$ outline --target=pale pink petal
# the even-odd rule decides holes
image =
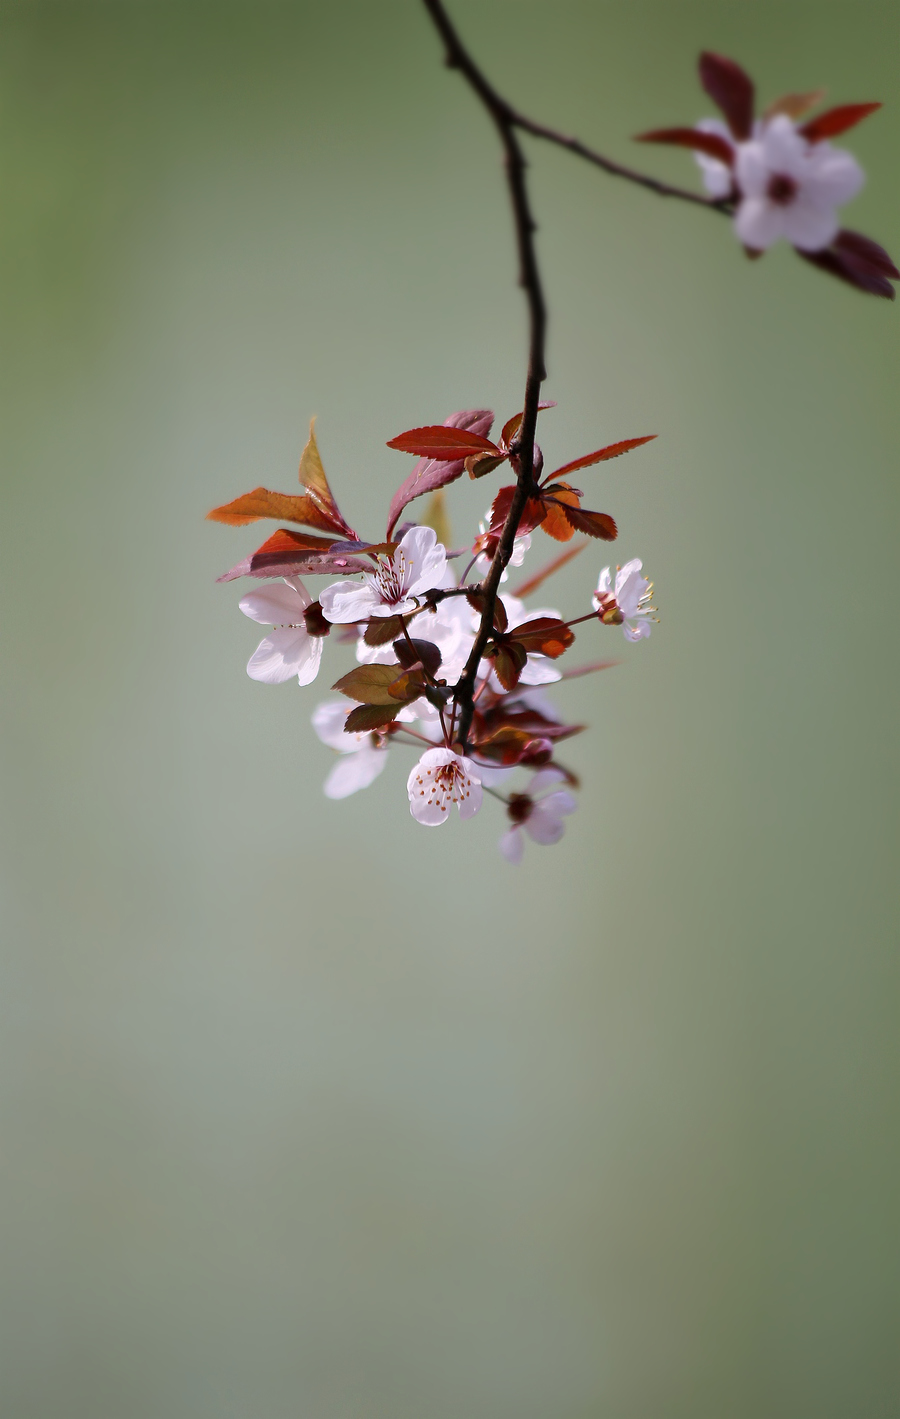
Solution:
[[[762,144],[764,159],[770,173],[777,173],[793,177],[801,181],[804,177],[809,147],[807,140],[800,136],[789,118],[784,114],[776,116],[767,123],[763,133]]]
[[[404,590],[411,595],[419,595],[440,585],[446,573],[446,550],[437,540],[436,534],[431,527],[417,526],[409,530],[401,540],[398,550],[394,555],[395,561],[402,550],[407,567],[403,579]]]
[[[538,655],[529,655],[525,666],[522,671],[519,682],[522,686],[533,686],[554,683],[562,679],[562,673],[549,658]]]
[[[368,619],[373,613],[379,602],[378,594],[368,581],[359,582],[346,580],[334,583],[324,589],[319,597],[323,615],[329,622],[339,624],[350,624]]]
[[[747,196],[741,201],[734,219],[734,225],[737,236],[744,245],[754,250],[766,250],[784,235],[784,214],[789,208],[769,201],[766,197]]]
[[[299,576],[284,577],[285,583],[296,591],[302,602],[305,608],[312,604],[313,598],[302,580]]]
[[[477,763],[475,767],[483,786],[492,788],[502,785],[515,771],[515,766],[499,766]]]
[[[382,772],[386,765],[388,755],[386,750],[367,745],[357,753],[343,757],[334,765],[325,782],[324,789],[325,796],[331,799],[341,799],[369,786]]]
[[[545,766],[534,773],[529,783],[528,792],[533,797],[556,784],[565,780],[565,773],[559,768],[552,766]]]
[[[560,816],[570,815],[577,810],[577,802],[573,795],[566,790],[557,790],[543,798],[540,805],[550,813]]]
[[[544,806],[544,803],[535,804],[524,824],[525,829],[534,842],[544,845],[550,845],[557,842],[564,835],[565,825],[560,817]]]
[[[310,638],[305,629],[281,628],[275,630],[261,642],[247,664],[247,673],[252,679],[269,684],[281,683],[293,677],[307,661]]]
[[[807,198],[805,191],[801,191],[795,200],[783,208],[783,228],[785,237],[799,250],[816,251],[828,246],[840,228],[835,211],[815,205]]]
[[[752,141],[739,145],[737,151],[735,174],[738,187],[745,198],[761,198],[765,196],[771,172],[766,161],[762,143]]]
[[[244,614],[258,623],[276,626],[304,625],[303,613],[310,599],[303,600],[295,588],[282,582],[274,582],[243,596],[238,605]]]
[[[312,637],[307,634],[303,659],[298,662],[297,666],[298,682],[301,686],[312,683],[317,676],[321,662],[324,644],[324,637]]]
[[[639,621],[629,624],[627,623],[622,626],[623,633],[626,639],[631,642],[637,642],[650,636],[651,632],[651,627],[649,618],[644,618]]]
[[[611,568],[608,566],[603,568],[599,576],[596,594],[597,598],[602,598],[610,593],[612,586],[612,579]]]
[[[411,813],[422,825],[435,826],[446,821],[453,803],[457,804],[461,817],[466,818],[473,816],[481,806],[482,790],[476,767],[471,760],[445,748],[435,748],[425,752],[409,775],[407,789]]]
[[[815,205],[826,207],[838,207],[851,200],[860,192],[865,182],[865,171],[851,154],[842,150],[836,150],[827,145],[815,145],[809,166],[810,172],[803,191]]]
[[[510,863],[517,864],[521,862],[524,848],[524,840],[520,827],[513,825],[500,839],[498,845],[500,852]]]
[[[344,726],[351,707],[346,700],[324,702],[317,705],[311,717],[312,726],[320,740],[330,747],[344,753],[349,753],[358,750],[361,740],[361,736],[344,733]]]

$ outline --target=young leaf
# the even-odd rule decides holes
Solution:
[[[343,532],[342,526],[336,526],[334,519],[325,513],[311,497],[304,495],[291,495],[274,492],[261,486],[227,504],[213,509],[207,515],[206,519],[234,526],[240,526],[265,518],[291,521],[324,530]]]
[[[386,536],[390,537],[402,511],[407,504],[424,493],[433,492],[459,478],[464,470],[466,453],[452,462],[424,458],[419,461],[394,495],[390,506]],[[493,422],[493,414],[491,410],[473,409],[455,412],[445,422],[445,427],[467,430],[481,436],[487,436]]]
[[[508,624],[508,619],[506,609],[501,598],[497,596],[494,603],[493,622],[493,628],[500,632],[506,631]],[[483,614],[486,594],[477,587],[467,592],[466,600],[479,615]]]
[[[437,489],[433,493],[421,516],[421,525],[430,526],[435,532],[438,542],[448,548],[452,546],[450,524],[446,504],[446,496],[443,489]]]
[[[273,576],[294,574],[303,571],[345,575],[352,571],[367,569],[368,564],[358,558],[335,554],[330,539],[323,539],[285,529],[279,529],[249,558],[250,574]]]
[[[592,537],[604,540],[615,540],[617,536],[617,526],[613,518],[609,514],[567,506],[564,514],[574,529]]]
[[[331,491],[319,453],[315,436],[315,418],[310,421],[309,438],[302,452],[299,467],[299,481],[335,529],[351,539],[355,539],[356,535],[343,518]]]
[[[538,653],[555,659],[562,655],[571,645],[575,639],[574,632],[556,617],[540,617],[528,621],[515,628],[510,634],[515,643],[523,647],[527,653]]]
[[[507,692],[514,689],[527,662],[527,652],[517,642],[503,642],[491,647],[488,653],[492,661],[493,667],[502,686]]]
[[[508,455],[504,454],[495,455],[487,453],[472,455],[466,458],[465,463],[466,470],[472,479],[478,479],[493,471],[505,461]]]
[[[465,429],[454,428],[446,425],[420,427],[406,432],[388,442],[387,447],[441,461],[454,461],[479,452],[488,453],[502,457],[501,451],[491,440]]]
[[[369,705],[396,705],[396,699],[389,692],[389,687],[394,683],[401,668],[398,664],[390,665],[369,664],[356,667],[331,687],[348,697]]]
[[[635,141],[659,143],[683,147],[702,152],[731,168],[734,163],[735,154],[730,144],[720,136],[687,127],[677,127],[647,131],[635,136]]]
[[[559,476],[568,474],[583,468],[618,457],[656,438],[656,434],[637,438],[622,440],[607,446],[573,461],[556,470],[550,477],[554,479]]]
[[[393,699],[407,705],[422,696],[426,688],[427,683],[421,662],[416,661],[390,684],[389,692]]]
[[[502,531],[509,513],[516,489],[515,485],[506,485],[499,490],[492,504],[490,518],[490,532],[492,536],[499,536]],[[546,515],[546,507],[540,497],[530,497],[526,502],[517,532],[519,536],[531,531],[541,523]]]
[[[410,669],[413,664],[420,663],[430,678],[435,678],[441,664],[441,651],[437,645],[427,640],[401,638],[395,641],[393,648],[400,664],[406,669]]]
[[[573,537],[575,528],[569,520],[566,508],[579,508],[581,495],[566,484],[553,485],[553,492],[545,491],[545,502],[546,514],[541,524],[542,530],[558,541],[568,541]]]
[[[721,110],[734,137],[740,142],[751,138],[754,115],[755,93],[753,82],[742,68],[732,60],[711,52],[702,52],[699,59],[699,76],[703,88]]]
[[[391,616],[387,617],[373,617],[369,620],[363,637],[366,645],[375,646],[385,644],[396,639],[397,635],[402,635],[404,620],[403,616]]]
[[[518,430],[525,412],[523,411],[509,418],[502,428],[500,441],[502,447],[508,449],[514,437]],[[556,407],[556,401],[540,401],[538,405],[538,411]]]
[[[824,88],[802,94],[792,93],[785,95],[768,106],[763,116],[767,121],[778,115],[784,115],[793,120],[799,119],[811,109],[821,102],[825,95]]]
[[[365,704],[358,705],[348,713],[344,727],[346,733],[373,731],[385,727],[394,721],[402,706],[395,701],[392,706],[388,706]]]
[[[889,277],[896,280],[900,275],[887,253],[876,243],[858,233],[841,231],[834,240],[831,247],[817,252],[797,252],[803,258],[827,272],[867,293],[893,300],[896,293]]]
[[[853,127],[882,106],[881,102],[872,102],[838,106],[828,110],[809,121],[798,130],[811,144],[839,135]]]
[[[583,676],[617,666],[620,662],[616,660],[607,660],[592,663],[582,666],[573,668],[562,672],[562,679],[566,679],[579,678]]]
[[[900,272],[886,251],[880,245],[864,235],[844,228],[837,235],[832,245],[849,259],[853,259],[856,263],[882,275],[895,279],[900,279]]]

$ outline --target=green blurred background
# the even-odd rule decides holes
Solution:
[[[658,431],[651,447],[585,477],[621,526],[618,561],[640,554],[655,581],[662,622],[648,645],[580,632],[582,658],[621,652],[618,670],[564,687],[563,702],[594,726],[565,755],[583,776],[582,806],[561,844],[512,869],[498,856],[499,810],[433,835],[408,817],[403,751],[371,790],[343,804],[320,796],[331,758],[307,725],[321,690],[256,685],[243,672],[259,634],[215,577],[262,539],[202,522],[206,509],[260,482],[290,491],[311,414],[336,493],[351,521],[373,537],[409,460],[383,446],[399,430],[480,403],[505,416],[521,406],[524,324],[495,137],[412,0],[319,4],[81,3],[0,5],[4,501],[3,894],[0,1412],[12,1419],[878,1419],[900,1413],[897,1370],[896,593],[897,310],[821,276],[783,248],[749,264],[722,220],[614,182],[557,150],[530,148],[551,321],[544,447],[557,464],[607,440]],[[688,154],[633,149],[630,133],[708,114],[693,68],[701,46],[735,55],[756,75],[763,100],[825,84],[833,101],[882,98],[886,109],[847,140],[871,176],[846,221],[899,250],[897,3],[453,0],[452,10],[491,76],[533,114],[676,181],[697,182]],[[602,547],[564,572],[551,599],[579,609],[603,561]],[[456,485],[450,507],[460,537],[486,504],[485,485]]]

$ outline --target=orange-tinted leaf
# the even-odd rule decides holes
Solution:
[[[520,599],[524,599],[535,591],[553,574],[560,569],[588,546],[590,542],[583,542],[566,550],[525,581],[516,587],[512,594]]]
[[[798,130],[811,144],[839,135],[853,127],[882,106],[881,102],[873,102],[838,106],[828,110],[809,121]]]
[[[382,728],[393,722],[401,707],[397,702],[390,706],[360,704],[350,711],[346,719],[344,728],[347,733],[372,731]]]
[[[706,133],[689,127],[677,127],[647,131],[635,136],[635,141],[659,143],[678,146],[701,152],[721,162],[730,168],[734,162],[734,150],[725,139],[715,134]]]
[[[394,700],[407,704],[418,698],[423,694],[427,683],[421,662],[416,661],[392,682],[389,688],[389,693]]]
[[[591,537],[607,540],[614,540],[617,536],[617,526],[613,518],[607,514],[574,507],[566,507],[565,515],[575,530],[582,532]]]
[[[387,447],[441,461],[454,461],[474,453],[483,452],[502,456],[500,451],[492,441],[468,430],[440,425],[412,429],[389,441]]]
[[[399,665],[380,665],[374,664],[355,667],[331,687],[348,697],[369,705],[396,705],[396,699],[389,692],[389,687],[394,683],[401,668]]]
[[[744,70],[734,61],[712,52],[702,52],[699,61],[699,77],[704,89],[722,111],[735,138],[742,142],[750,138],[753,124],[755,97],[754,84]]]
[[[529,621],[515,628],[511,633],[513,640],[525,649],[526,653],[539,653],[554,659],[563,654],[573,642],[575,637],[571,629],[556,617],[541,617]]]
[[[768,106],[763,116],[767,120],[779,115],[784,115],[793,120],[797,120],[823,100],[825,93],[824,88],[802,94],[790,93],[777,100]]]
[[[507,630],[508,622],[507,611],[499,595],[495,598],[493,616],[493,628],[502,633]],[[486,597],[484,593],[477,586],[467,593],[466,599],[472,607],[479,615],[483,615]]]
[[[574,528],[562,506],[574,508],[579,508],[579,494],[562,483],[552,495],[545,497],[546,514],[541,524],[542,530],[558,541],[569,541],[574,534]]]
[[[476,757],[505,766],[521,763],[529,748],[535,741],[536,736],[528,730],[509,726],[502,726],[490,735],[478,741],[476,745]]]
[[[656,434],[637,438],[622,440],[568,463],[555,471],[550,477],[554,478],[571,473],[582,468],[615,458],[628,452],[656,438]]]
[[[234,526],[245,525],[264,518],[292,521],[309,526],[331,531],[343,531],[341,527],[335,528],[334,520],[325,514],[313,499],[305,495],[291,495],[274,492],[261,486],[227,504],[211,510],[206,519]]]
[[[276,530],[252,555],[257,556],[264,554],[303,551],[330,551],[334,543],[333,538],[323,538],[310,533],[303,533],[284,528]]]
[[[485,453],[471,455],[465,459],[465,467],[471,479],[476,479],[480,478],[495,470],[501,464],[506,461],[507,455],[503,454],[497,455]]]

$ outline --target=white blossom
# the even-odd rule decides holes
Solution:
[[[564,817],[574,812],[577,806],[575,799],[568,791],[557,789],[534,796],[541,791],[549,789],[566,776],[558,769],[549,766],[534,774],[527,794],[513,795],[510,801],[510,815],[513,819],[512,825],[500,839],[498,845],[503,856],[513,863],[520,863],[524,849],[524,836],[526,832],[537,844],[550,845],[559,841],[565,830]]]
[[[451,806],[456,803],[461,818],[470,818],[479,811],[482,801],[482,786],[478,769],[471,759],[457,754],[448,748],[434,748],[426,751],[409,775],[407,786],[411,814],[426,827],[439,825],[447,820]]]
[[[391,556],[379,556],[377,567],[371,572],[364,573],[362,581],[345,580],[332,584],[321,593],[320,600],[324,617],[334,623],[346,624],[364,621],[370,618],[405,614],[415,609],[424,593],[440,586],[446,572],[446,551],[430,527],[416,526],[408,530]]]
[[[626,639],[635,642],[650,635],[654,608],[649,603],[652,592],[652,583],[641,575],[642,563],[640,559],[633,559],[617,570],[613,588],[611,569],[607,566],[601,571],[596,591],[593,595],[593,604],[600,613],[603,620],[610,624],[621,624]]]
[[[346,701],[329,701],[318,704],[312,716],[312,724],[320,740],[342,756],[329,773],[324,785],[325,796],[332,799],[340,799],[368,786],[381,774],[387,763],[387,746],[373,732],[347,733],[343,727],[350,709]]]
[[[310,683],[316,678],[321,660],[324,637],[309,635],[303,613],[313,600],[301,579],[297,576],[284,579],[284,584],[274,582],[244,596],[239,603],[241,611],[256,622],[274,626],[273,632],[262,640],[247,664],[247,674],[255,680],[271,684],[284,682],[296,675],[301,686]]]
[[[720,160],[695,149],[693,156],[700,168],[704,187],[709,195],[716,200],[728,197],[732,190],[733,176],[731,168]],[[734,150],[735,144],[730,131],[724,121],[718,118],[710,117],[698,121],[694,126],[697,131],[721,138]]]
[[[783,113],[770,119],[750,141],[738,145],[735,172],[741,198],[735,217],[735,230],[746,247],[764,251],[782,236],[801,251],[817,251],[827,247],[840,229],[835,209],[857,195],[864,183],[864,172],[852,154],[832,148],[828,142],[809,143]]]

